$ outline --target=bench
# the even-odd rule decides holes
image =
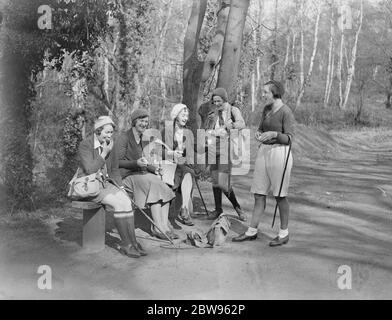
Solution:
[[[93,202],[83,201],[72,201],[71,207],[74,208],[83,210],[83,225],[82,246],[86,251],[91,252],[97,252],[103,250],[105,247],[105,211],[104,207],[98,204]]]

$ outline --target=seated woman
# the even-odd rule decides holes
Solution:
[[[168,217],[170,202],[175,196],[172,190],[157,176],[158,172],[157,168],[148,162],[143,153],[143,134],[148,126],[149,120],[149,116],[146,110],[142,109],[137,109],[131,115],[132,128],[119,136],[117,142],[119,166],[123,184],[133,192],[135,202],[138,207],[143,208],[150,206],[152,217],[156,225],[169,237],[176,240],[179,236],[171,230],[168,225]],[[151,228],[152,234],[161,239],[167,240],[166,236],[162,234],[159,230],[152,226]]]
[[[186,138],[187,123],[189,118],[189,111],[186,105],[182,104],[176,104],[171,111],[172,124],[168,123],[162,132],[162,138],[165,139],[165,143],[173,149],[162,153],[164,155],[166,154],[176,165],[174,177],[174,184],[172,188],[176,193],[181,194],[182,202],[179,214],[177,214],[176,219],[183,224],[189,226],[193,226],[194,224],[190,217],[190,208],[192,205],[192,196],[194,171],[191,167],[192,163],[186,163],[187,156],[186,147],[188,144]],[[165,155],[163,158],[166,159]]]
[[[119,170],[117,157],[112,136],[115,126],[111,118],[107,116],[101,116],[96,121],[94,125],[94,134],[88,137],[80,143],[78,152],[79,162],[79,171],[78,176],[81,177],[100,172],[102,178],[102,182],[99,195],[90,200],[103,205],[111,207],[113,211],[115,225],[120,235],[122,242],[120,252],[130,257],[138,258],[142,255],[146,255],[146,253],[136,239],[134,227],[134,219],[131,201],[126,194],[124,190],[121,190],[122,182]]]

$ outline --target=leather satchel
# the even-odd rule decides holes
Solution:
[[[79,167],[74,176],[69,183],[69,187],[68,196],[69,197],[74,200],[84,200],[96,197],[100,192],[100,185],[101,181],[99,172],[88,175],[89,176],[78,177]]]
[[[206,235],[208,242],[212,247],[216,246],[220,246],[224,244],[228,235],[228,233],[230,229],[231,223],[229,219],[226,215],[222,214],[214,221]]]

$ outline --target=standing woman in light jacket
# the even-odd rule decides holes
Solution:
[[[210,169],[213,182],[213,193],[215,205],[215,209],[210,216],[209,219],[214,219],[223,213],[222,204],[222,192],[227,197],[233,206],[241,221],[246,221],[246,217],[242,210],[240,205],[238,202],[233,189],[230,185],[226,191],[221,188],[219,178],[219,173],[231,174],[232,164],[228,156],[226,159],[221,152],[221,144],[228,143],[230,131],[232,129],[241,129],[245,128],[245,123],[240,110],[236,107],[229,105],[227,91],[223,88],[216,88],[212,95],[212,101],[215,107],[210,113],[204,127],[207,131],[207,132],[216,137],[216,151],[215,163],[210,164]]]
[[[79,177],[86,176],[95,173],[99,171],[103,182],[100,187],[100,191],[99,195],[89,201],[92,201],[110,207],[113,211],[115,225],[118,231],[122,241],[120,252],[130,257],[138,258],[142,255],[146,255],[146,253],[136,239],[134,227],[134,216],[132,208],[132,204],[125,191],[120,189],[123,185],[120,173],[116,151],[112,137],[115,125],[111,118],[107,116],[101,116],[95,121],[94,128],[94,133],[81,142],[78,150],[79,164]],[[115,181],[112,184],[111,180]]]
[[[284,86],[279,82],[271,80],[265,84],[263,90],[263,95],[266,105],[263,111],[260,125],[255,136],[257,141],[261,142],[259,147],[255,164],[253,181],[250,192],[254,193],[255,203],[251,222],[247,231],[239,236],[232,239],[235,243],[248,240],[255,240],[257,237],[257,230],[261,217],[264,213],[266,202],[266,197],[271,191],[275,198],[279,207],[280,219],[280,228],[278,236],[270,242],[270,246],[278,246],[286,244],[289,240],[288,224],[289,220],[289,203],[287,197],[290,177],[293,160],[291,151],[289,155],[289,145],[294,134],[294,126],[295,120],[291,109],[283,103],[281,99],[284,93]],[[287,163],[286,172],[284,170],[287,159]]]

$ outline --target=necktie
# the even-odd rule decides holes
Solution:
[[[224,110],[219,110],[218,114],[219,116],[219,126],[222,126],[220,127],[224,126],[223,111]]]
[[[143,134],[139,134],[139,144],[142,151],[143,149],[142,141],[143,139]]]
[[[102,166],[102,170],[101,172],[104,178],[106,178],[108,176],[106,162],[105,163],[103,167]],[[103,147],[101,146],[99,146],[99,154],[102,155],[103,149]]]

